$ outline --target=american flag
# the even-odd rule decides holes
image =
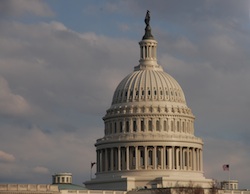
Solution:
[[[93,167],[96,163],[97,162],[91,162],[91,170]]]
[[[222,166],[224,171],[229,171],[229,164],[225,164]]]

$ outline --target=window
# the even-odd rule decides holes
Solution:
[[[171,121],[171,131],[174,131],[174,123],[175,122]]]
[[[152,120],[149,120],[148,123],[148,131],[152,131]]]
[[[110,123],[110,128],[108,134],[111,134],[112,132],[112,123]]]
[[[164,131],[167,131],[167,122],[168,121],[164,120]]]
[[[133,120],[133,131],[136,132],[137,131],[137,127],[136,120]]]
[[[126,132],[129,132],[129,121],[126,121]]]
[[[160,131],[160,121],[158,119],[156,122],[156,131]]]
[[[114,133],[118,132],[117,131],[117,123],[115,121],[114,126]]]
[[[120,122],[120,132],[122,132],[123,128],[123,124],[121,120]]]
[[[144,120],[141,120],[141,131],[144,131]]]

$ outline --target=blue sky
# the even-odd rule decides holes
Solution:
[[[249,120],[250,98],[250,57],[249,53],[250,47],[250,2],[246,0],[202,0],[176,1],[172,0],[106,1],[57,0],[53,1],[25,0],[1,0],[0,5],[0,159],[0,183],[51,183],[51,175],[58,172],[73,172],[74,183],[79,184],[89,179],[90,162],[95,160],[95,141],[104,135],[102,118],[111,103],[113,93],[118,83],[138,65],[139,57],[139,43],[144,33],[144,19],[146,10],[150,10],[152,32],[158,43],[158,63],[178,81],[184,90],[187,102],[196,117],[195,124],[195,135],[204,139],[204,172],[206,177],[221,181],[228,178],[227,173],[222,171],[222,164],[230,164],[231,179],[238,179],[241,188],[249,188],[250,138]]]

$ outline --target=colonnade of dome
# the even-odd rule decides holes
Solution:
[[[122,146],[109,148],[97,149],[97,161],[99,162],[97,165],[97,173],[104,172],[137,170],[165,170],[196,171],[201,171],[202,167],[202,150],[203,149],[199,148],[180,146],[153,146]]]

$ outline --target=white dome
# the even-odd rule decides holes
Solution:
[[[84,184],[91,189],[98,189],[102,188],[116,190],[129,190],[146,186],[152,188],[152,184],[160,185],[163,187],[172,187],[178,185],[187,185],[191,182],[208,188],[212,181],[204,178],[203,173],[203,167],[202,154],[203,144],[202,140],[194,135],[194,116],[190,108],[188,108],[182,88],[175,79],[165,72],[157,62],[156,52],[157,48],[157,41],[153,38],[149,24],[150,15],[148,10],[145,20],[146,25],[145,34],[140,42],[140,56],[139,65],[135,67],[133,72],[126,76],[118,85],[114,93],[111,106],[107,111],[103,118],[104,124],[104,137],[97,139],[96,144],[97,167],[96,178]]]
[[[151,101],[164,101],[165,103],[172,102],[176,102],[186,104],[185,97],[182,89],[176,80],[171,76],[165,72],[160,68],[156,68],[154,69],[142,69],[136,70],[124,78],[120,83],[116,89],[113,96],[112,105],[116,105],[122,103],[134,102]]]

